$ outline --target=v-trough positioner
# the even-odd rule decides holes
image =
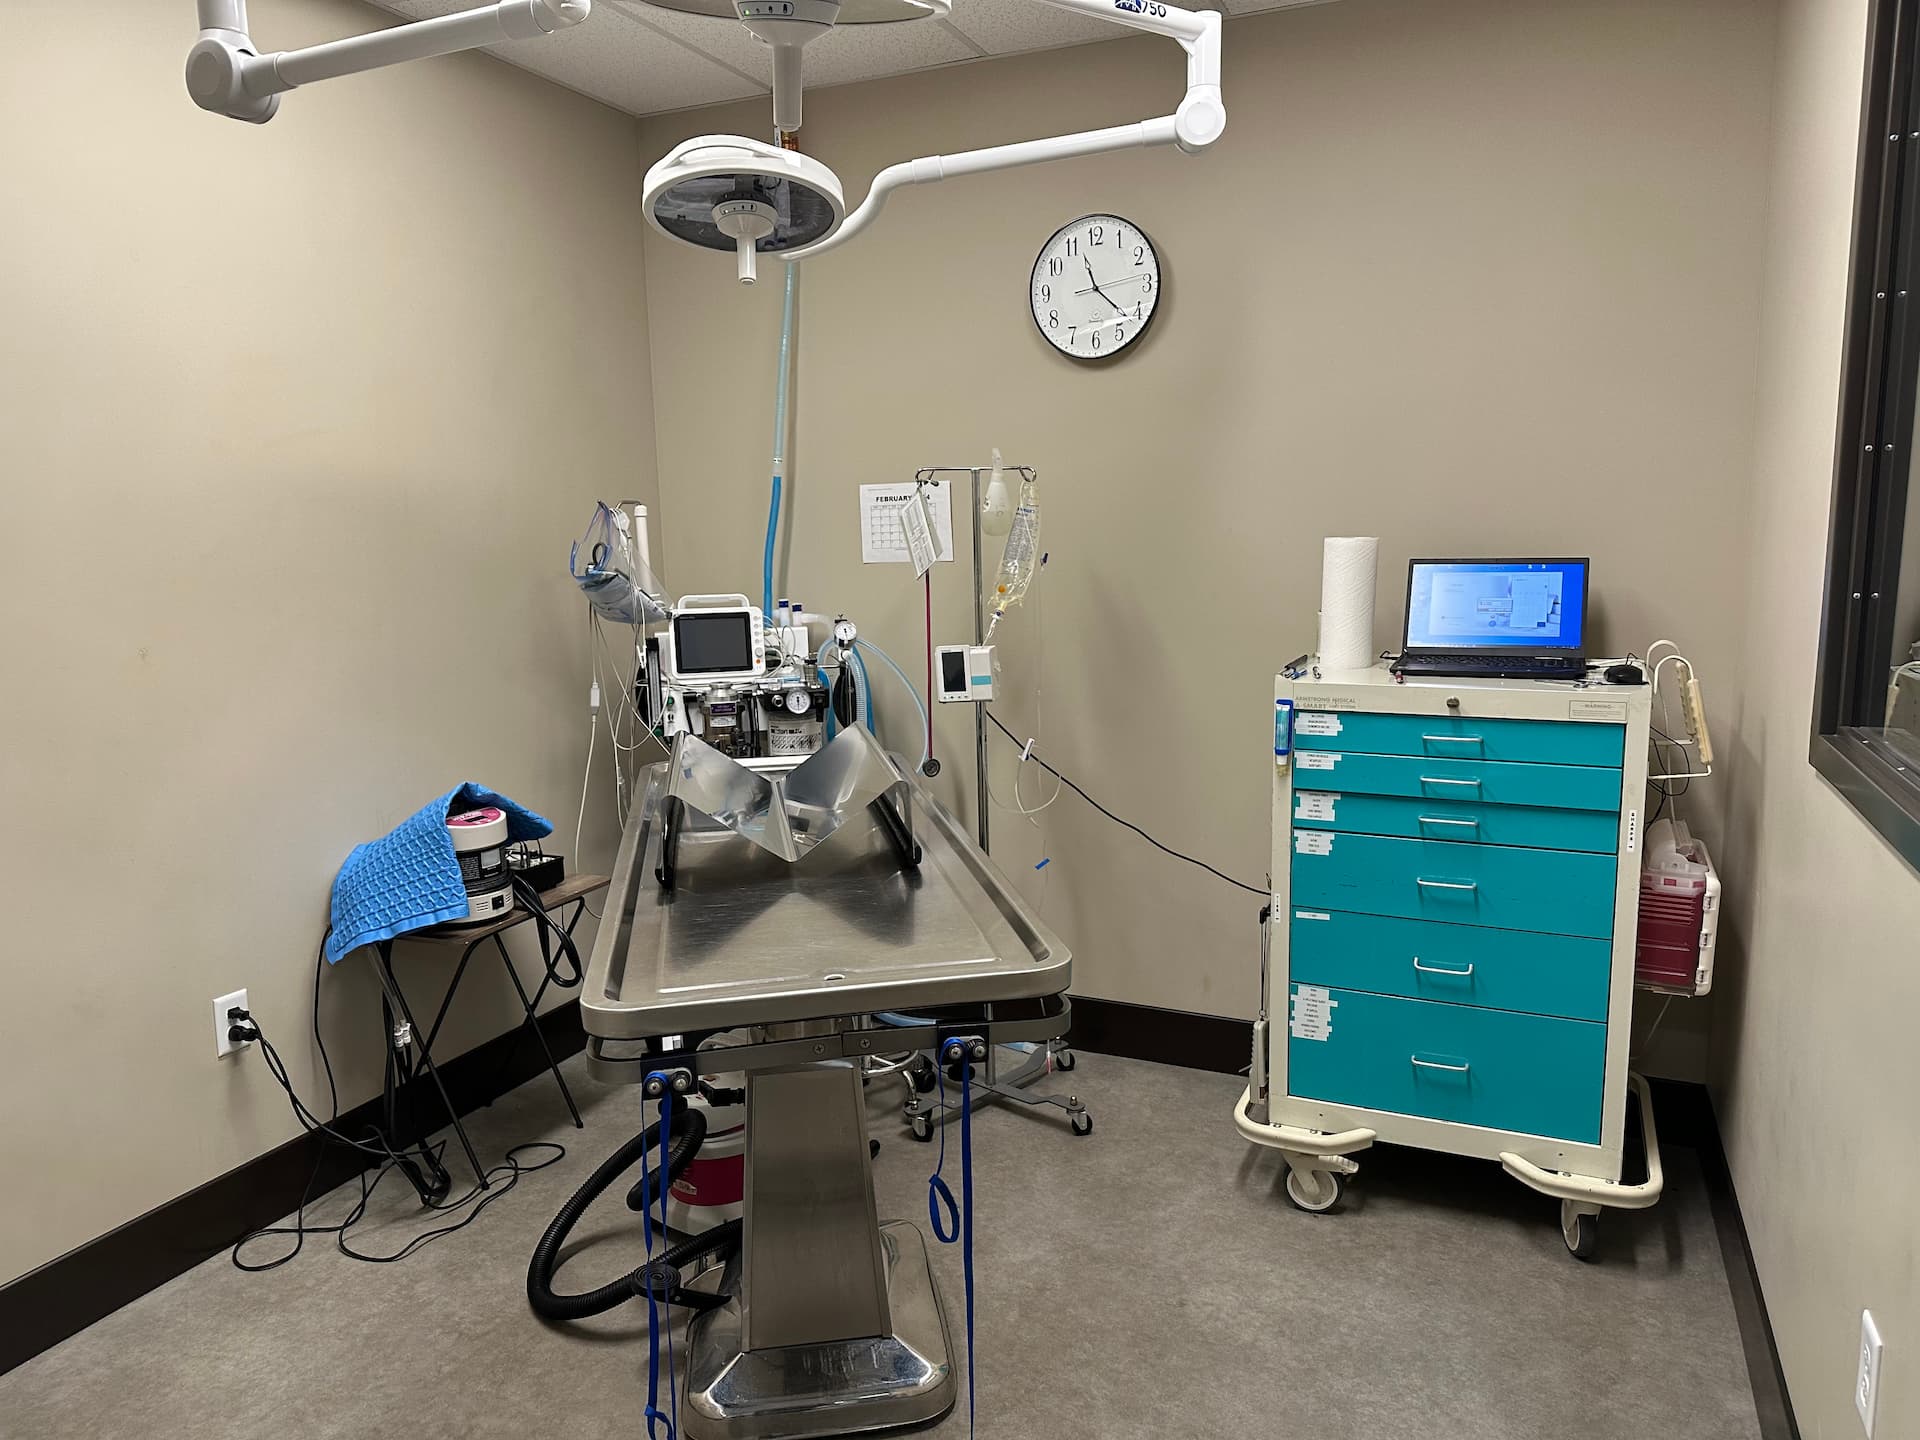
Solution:
[[[659,0],[669,8],[734,15],[771,50],[773,119],[779,145],[741,136],[709,135],[683,141],[649,169],[643,184],[644,211],[655,228],[678,241],[734,254],[738,280],[753,284],[763,253],[792,262],[828,251],[868,228],[895,189],[1060,159],[1169,144],[1194,154],[1217,142],[1227,123],[1221,88],[1221,15],[1144,0],[1034,0],[1043,4],[1173,39],[1186,54],[1187,90],[1174,112],[1128,124],[902,161],[881,169],[861,202],[849,210],[843,186],[830,167],[793,147],[802,112],[802,49],[838,24],[902,21],[949,15],[954,0]],[[510,0],[299,50],[261,53],[253,43],[244,0],[197,0],[201,34],[185,67],[189,92],[202,109],[260,124],[275,116],[282,93],[316,81],[507,41],[536,41],[588,20],[592,0]]]

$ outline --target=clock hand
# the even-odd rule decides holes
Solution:
[[[1083,256],[1083,262],[1086,266],[1093,293],[1099,294],[1118,314],[1125,315],[1126,311],[1101,290],[1092,269],[1090,261]],[[1088,293],[1082,290],[1081,294]]]
[[[1142,280],[1148,278],[1145,274],[1123,276],[1106,283],[1111,284],[1119,284]],[[1099,292],[1104,295],[1099,286],[1091,286],[1071,292],[1077,296]]]

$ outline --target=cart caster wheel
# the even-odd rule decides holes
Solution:
[[[1561,1224],[1563,1239],[1570,1254],[1582,1261],[1591,1261],[1597,1252],[1598,1242],[1598,1217],[1592,1214],[1576,1213],[1569,1204],[1563,1202]]]
[[[1077,1064],[1077,1058],[1070,1049],[1060,1048],[1053,1053],[1052,1062],[1053,1068],[1058,1071],[1071,1071],[1075,1069]]]
[[[931,1093],[936,1087],[938,1079],[937,1073],[931,1063],[923,1061],[912,1068],[910,1075],[910,1082],[914,1091],[920,1094]]]
[[[933,1128],[929,1119],[917,1115],[910,1120],[910,1132],[914,1140],[921,1143],[930,1143],[933,1137]]]
[[[1316,1188],[1309,1189],[1297,1171],[1289,1167],[1285,1184],[1286,1196],[1296,1208],[1309,1213],[1323,1213],[1332,1209],[1342,1198],[1344,1191],[1344,1177],[1329,1171],[1312,1171]]]
[[[1070,1124],[1073,1134],[1079,1137],[1084,1137],[1091,1134],[1093,1130],[1093,1121],[1091,1115],[1084,1111],[1070,1114]]]

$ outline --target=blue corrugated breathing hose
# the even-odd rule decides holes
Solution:
[[[777,377],[770,504],[763,563],[763,619],[773,618],[774,566],[783,490],[784,454],[788,428],[788,407],[792,334],[794,322],[797,266],[789,264],[786,269]]]

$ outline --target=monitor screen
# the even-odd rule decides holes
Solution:
[[[1487,649],[1582,653],[1587,584],[1587,560],[1568,560],[1462,561],[1416,560],[1411,564],[1405,645],[1408,650]]]
[[[738,674],[753,670],[751,616],[735,609],[678,614],[673,619],[674,670],[682,676]]]

